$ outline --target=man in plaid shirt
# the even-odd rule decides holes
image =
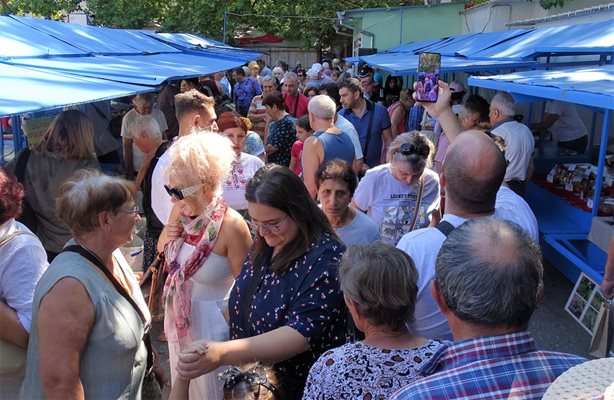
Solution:
[[[549,385],[566,370],[587,360],[570,354],[537,350],[533,338],[527,330],[528,322],[543,292],[541,255],[538,245],[515,224],[490,217],[482,217],[469,220],[449,234],[438,255],[436,265],[436,276],[431,285],[433,296],[448,320],[455,342],[444,348],[418,370],[424,377],[393,395],[394,400],[428,399],[541,399]]]

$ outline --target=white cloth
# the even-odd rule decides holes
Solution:
[[[0,240],[18,231],[26,232],[30,234],[20,234],[12,238],[0,248],[0,300],[14,309],[21,324],[26,331],[30,332],[32,313],[32,303],[34,290],[38,281],[48,266],[47,256],[39,239],[30,232],[27,227],[11,218],[0,226]],[[0,377],[0,398],[5,399],[18,398],[23,377]]]
[[[187,344],[199,340],[220,341],[229,341],[229,327],[224,315],[227,309],[229,293],[234,281],[227,258],[211,253],[197,272],[190,278],[192,286],[191,293],[191,324],[186,341]],[[190,380],[189,399],[223,399],[223,381],[217,379],[218,373],[222,372],[228,367],[222,366],[216,370],[192,380]],[[176,369],[180,347],[179,343],[168,341],[171,376],[173,383],[177,375]],[[183,266],[194,250],[195,246],[183,243],[176,261]]]
[[[587,130],[582,120],[579,115],[575,105],[570,103],[553,100],[546,102],[545,113],[558,115],[558,118],[555,123],[551,126],[550,130],[558,140],[562,142],[575,140],[587,134]]]
[[[512,190],[510,188],[502,186],[497,193],[496,202],[496,215],[501,219],[514,222],[520,226],[535,242],[539,244],[539,232],[537,220],[532,210],[526,201]]]
[[[431,281],[435,278],[435,263],[437,255],[446,237],[435,227],[417,230],[404,235],[396,246],[411,256],[415,263],[418,273],[418,295],[414,317],[415,321],[410,327],[411,331],[416,335],[429,338],[436,338],[451,339],[451,333],[446,319],[440,311],[430,292],[429,286]],[[519,196],[507,187],[501,187],[497,194],[494,217],[498,219],[517,223],[536,243],[539,239],[536,219],[528,204]],[[445,214],[441,221],[447,221],[456,228],[467,220],[451,214]]]
[[[15,310],[20,322],[26,331],[30,331],[32,308],[32,299],[36,284],[48,266],[46,253],[39,239],[24,225],[11,219],[0,226],[0,240],[18,231],[29,232],[14,237],[0,248],[0,300]]]
[[[503,123],[492,130],[492,134],[502,137],[505,141],[505,157],[509,162],[504,179],[504,181],[515,180],[525,181],[527,172],[531,160],[534,149],[535,141],[532,133],[527,126],[516,121],[512,120]]]
[[[166,169],[170,163],[169,155],[170,157],[170,146],[158,160],[156,165],[152,174],[151,191],[151,206],[156,216],[161,223],[167,225],[173,205],[171,198],[165,190],[164,185],[167,184],[166,175]]]
[[[122,120],[121,135],[124,139],[128,139],[132,140],[137,133],[134,130],[135,123],[140,116],[135,109],[133,109],[127,112]],[[133,165],[134,171],[139,171],[140,168],[145,158],[145,154],[132,142]],[[153,109],[150,115],[155,119],[159,126],[160,130],[160,134],[158,138],[162,138],[163,132],[168,128],[164,114],[159,109]]]
[[[419,186],[417,183],[410,186],[400,181],[393,176],[389,164],[383,164],[367,171],[364,178],[360,181],[354,195],[354,201],[356,205],[367,213],[380,228],[380,234],[383,240],[389,243],[396,244],[403,235],[409,231],[409,225],[414,215]],[[429,225],[434,211],[440,208],[440,197],[439,176],[432,170],[425,168],[423,175],[424,186],[421,204],[416,223],[415,229],[423,228]]]
[[[228,205],[235,210],[243,210],[247,209],[247,201],[245,198],[245,188],[249,180],[253,177],[257,170],[264,166],[264,162],[258,157],[245,153],[240,154],[239,162],[233,163],[233,168],[231,173],[222,184],[223,193],[222,196]]]
[[[364,157],[360,143],[359,136],[357,131],[353,124],[340,114],[337,114],[337,120],[335,123],[335,127],[341,131],[347,133],[350,137],[354,146],[355,152],[355,156],[356,160],[360,160]]]

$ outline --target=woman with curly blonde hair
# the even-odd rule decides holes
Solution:
[[[179,138],[170,150],[166,190],[172,198],[174,207],[168,224],[163,231],[158,246],[159,250],[165,252],[168,275],[163,294],[165,309],[164,329],[168,340],[171,372],[174,381],[176,377],[176,367],[178,355],[186,344],[202,339],[224,341],[229,339],[229,329],[226,317],[228,313],[227,305],[229,292],[235,278],[239,273],[252,241],[248,226],[241,216],[226,203],[222,196],[221,186],[231,172],[236,155],[230,140],[216,133],[205,131]],[[190,387],[190,399],[222,398],[223,386],[217,378],[217,372],[213,371],[192,381]]]

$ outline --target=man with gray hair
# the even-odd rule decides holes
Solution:
[[[533,135],[531,131],[526,125],[522,124],[514,119],[516,113],[514,101],[511,95],[507,93],[499,92],[493,98],[491,102],[489,116],[492,127],[491,131],[493,135],[499,136],[504,139],[506,147],[506,158],[509,162],[506,172],[504,180],[511,189],[518,194],[523,197],[525,193],[525,182],[532,173],[528,170],[532,168],[532,158],[535,144]]]
[[[298,118],[308,113],[307,105],[308,105],[310,99],[298,90],[299,81],[295,72],[288,72],[284,77],[283,86],[284,90],[283,92],[284,102],[291,116],[295,118]]]
[[[435,278],[431,284],[431,290],[442,312],[447,317],[456,341],[417,369],[425,377],[398,391],[392,398],[396,400],[425,399],[481,399],[506,398],[541,399],[547,388],[557,377],[570,368],[587,360],[571,354],[538,350],[531,334],[527,331],[529,321],[543,293],[543,269],[539,247],[518,225],[488,217],[471,219],[453,231],[443,245],[437,257]]]
[[[160,128],[160,138],[162,138],[164,133],[168,127],[166,121],[164,114],[160,111],[153,108],[153,97],[150,92],[136,95],[132,101],[134,108],[125,114],[122,120],[121,133],[123,141],[123,148],[125,165],[126,171],[125,175],[127,179],[133,179],[136,171],[138,172],[145,158],[145,154],[139,150],[133,142],[133,138],[136,133],[134,129],[134,124],[139,115],[152,115],[157,122]]]
[[[356,159],[355,149],[352,140],[348,134],[336,128],[335,123],[336,104],[332,98],[326,95],[319,95],[312,98],[308,106],[310,125],[314,132],[313,136],[306,139],[304,143],[302,155],[302,162],[303,180],[311,196],[315,199],[317,193],[316,172],[322,162],[338,158],[344,160],[352,167]]]

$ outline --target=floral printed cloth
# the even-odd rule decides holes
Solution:
[[[421,378],[416,369],[432,358],[438,351],[442,351],[445,347],[442,342],[435,340],[430,340],[419,348],[403,349],[383,349],[368,346],[361,342],[351,343],[326,352],[318,360],[311,369],[302,400],[387,399],[397,390]]]
[[[176,342],[187,336],[191,321],[191,290],[190,279],[203,264],[212,251],[217,239],[227,206],[222,197],[215,197],[201,216],[193,219],[180,214],[179,220],[184,229],[182,236],[168,244],[165,249],[166,262],[165,267],[169,274],[165,283],[163,295],[165,302],[165,311],[167,315],[165,319],[165,333],[169,341]],[[196,248],[182,268],[176,260],[184,241],[196,243]]]
[[[229,302],[230,322],[230,339],[242,338],[262,334],[284,326],[291,327],[304,336],[310,346],[309,350],[274,366],[282,387],[286,390],[285,399],[300,399],[310,367],[320,355],[329,349],[341,345],[344,341],[346,311],[342,293],[339,287],[337,269],[345,248],[341,242],[329,235],[325,235],[310,245],[305,254],[297,258],[284,273],[278,274],[266,266],[267,270],[250,302],[249,309],[249,333],[243,330],[243,303],[249,300],[244,298],[250,280],[254,274],[254,266],[249,255],[231,291]]]

